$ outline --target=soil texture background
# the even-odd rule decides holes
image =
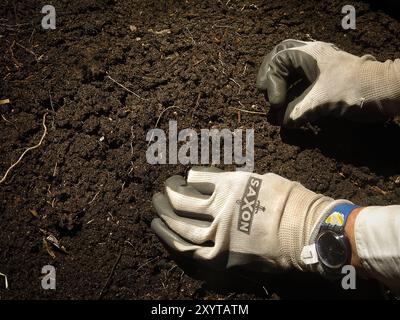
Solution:
[[[162,190],[164,181],[173,174],[186,175],[190,165],[151,165],[146,162],[147,132],[156,126],[168,130],[168,120],[177,120],[179,129],[192,128],[200,132],[201,128],[255,129],[255,173],[273,172],[302,183],[309,189],[336,198],[345,198],[361,205],[387,205],[400,203],[400,161],[398,146],[400,127],[396,120],[372,126],[333,120],[291,131],[283,130],[271,114],[264,96],[254,88],[257,70],[265,54],[281,41],[288,38],[333,42],[340,48],[357,55],[371,54],[381,61],[400,57],[400,23],[391,10],[363,1],[317,1],[303,0],[261,1],[82,0],[78,1],[56,0],[52,2],[57,12],[56,30],[44,30],[41,26],[43,0],[15,1],[3,0],[0,5],[0,99],[11,99],[9,104],[0,105],[0,176],[19,157],[25,148],[36,144],[43,133],[42,120],[45,113],[48,132],[41,146],[28,153],[0,186],[0,272],[7,275],[10,288],[6,291],[0,279],[0,299],[191,299],[352,298],[383,297],[376,282],[358,280],[356,290],[344,291],[336,284],[322,280],[315,276],[292,273],[265,278],[210,272],[191,273],[178,266],[151,230],[150,224],[154,214],[151,205],[152,194]],[[346,4],[353,4],[357,11],[357,29],[343,31],[341,8]],[[57,290],[41,289],[42,267],[49,264],[57,269]],[[58,239],[67,252],[63,252],[44,239],[50,235]],[[240,112],[235,107],[268,114]],[[234,167],[220,165],[227,170]]]

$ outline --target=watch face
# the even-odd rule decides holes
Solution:
[[[340,235],[334,232],[327,230],[319,235],[316,243],[317,251],[319,257],[324,265],[330,268],[335,269],[339,268],[346,264],[348,257],[347,249],[346,244],[346,240],[343,235]]]

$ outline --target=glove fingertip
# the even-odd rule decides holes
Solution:
[[[163,223],[161,219],[159,218],[154,218],[151,223],[151,229],[158,235],[159,235],[159,231],[162,226]]]
[[[159,192],[158,192],[154,194],[152,198],[152,203],[153,205],[158,202],[159,202],[162,197],[163,197],[163,193]]]
[[[168,246],[173,247],[173,239],[175,239],[175,235],[171,232],[167,225],[163,222],[161,218],[156,218],[152,220],[151,224],[151,228],[162,241],[168,245]]]

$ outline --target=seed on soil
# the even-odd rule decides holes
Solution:
[[[0,101],[0,105],[9,104],[10,102],[10,100],[8,99],[3,99],[1,100]]]
[[[39,214],[38,214],[37,210],[33,209],[31,209],[30,212],[35,218],[39,218]]]
[[[46,242],[50,243],[52,245],[61,251],[65,253],[67,253],[66,249],[65,248],[60,242],[54,235],[50,234],[45,238]]]

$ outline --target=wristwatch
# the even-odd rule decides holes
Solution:
[[[328,278],[337,278],[341,276],[343,266],[350,264],[351,260],[351,245],[345,233],[345,227],[347,219],[351,212],[359,206],[353,204],[347,203],[338,205],[332,209],[320,227],[315,242],[315,247],[319,263],[323,270],[324,275]]]

